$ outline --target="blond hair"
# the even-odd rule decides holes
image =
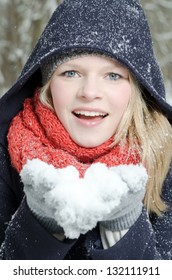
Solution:
[[[146,167],[148,174],[148,179],[146,193],[144,201],[145,206],[148,212],[152,212],[159,215],[166,210],[167,206],[161,196],[163,183],[166,177],[172,158],[172,127],[167,119],[160,111],[155,104],[145,97],[144,92],[130,73],[129,78],[132,89],[132,92],[128,107],[124,114],[114,138],[114,145],[119,144],[123,147],[127,140],[129,144],[129,149],[133,150],[133,147],[139,151],[142,163]],[[50,88],[51,78],[45,86],[40,89],[40,98],[41,102],[52,110],[54,110],[53,105]]]

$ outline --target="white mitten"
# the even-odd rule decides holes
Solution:
[[[128,188],[127,196],[123,196],[118,206],[113,209],[115,210],[111,212],[110,215],[104,216],[104,217],[100,224],[109,230],[114,231],[120,231],[125,230],[131,227],[138,218],[141,213],[143,204],[143,200],[145,195],[147,179],[148,178],[146,170],[142,165],[121,165],[110,168],[119,175],[123,182],[125,182]]]

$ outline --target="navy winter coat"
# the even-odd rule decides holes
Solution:
[[[56,10],[26,64],[18,80],[14,85],[0,100],[0,240],[2,244],[0,254],[2,259],[54,259],[58,260],[67,259],[125,259],[129,260],[136,259],[172,259],[172,167],[169,171],[163,187],[163,198],[169,206],[168,210],[162,217],[148,216],[144,208],[139,218],[119,242],[107,250],[103,250],[101,245],[98,227],[82,236],[77,240],[71,240],[59,241],[45,230],[39,223],[28,208],[23,192],[23,187],[18,174],[11,165],[7,145],[7,134],[11,120],[20,110],[26,97],[32,96],[37,86],[41,85],[41,75],[40,66],[46,63],[53,56],[73,50],[89,50],[104,53],[119,60],[130,69],[144,89],[148,98],[156,102],[168,119],[172,122],[172,108],[165,100],[165,92],[160,70],[154,57],[149,29],[141,5],[135,0],[96,0],[66,0]]]
[[[3,167],[0,171],[0,233],[1,243],[4,239],[4,230],[7,226],[4,243],[2,244],[1,255],[2,259],[53,259],[59,260],[68,259],[91,259],[100,260],[104,259],[117,260],[124,259],[128,260],[161,259],[172,259],[172,168],[170,171],[163,188],[163,195],[165,199],[169,204],[169,210],[164,214],[162,218],[152,217],[150,220],[144,208],[142,213],[138,219],[123,238],[115,245],[107,250],[103,250],[101,247],[98,228],[96,228],[86,234],[81,236],[78,240],[66,240],[63,242],[59,241],[45,230],[34,217],[27,206],[25,199],[22,200],[23,195],[22,190],[22,186],[18,175],[10,165],[6,146],[1,142],[1,164]],[[14,213],[14,217],[11,221],[11,217]]]

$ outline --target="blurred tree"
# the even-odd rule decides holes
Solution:
[[[41,33],[50,16],[57,6],[62,0],[48,0],[50,1],[42,0],[33,1],[23,0],[0,0],[0,32],[1,36],[0,43],[0,88],[1,86],[0,95],[1,95],[14,83],[27,59],[34,45]],[[140,0],[144,8],[150,24],[153,36],[155,52],[162,68],[162,71],[164,75],[168,100],[172,105],[172,81],[171,77],[172,71],[172,16],[171,18],[172,10],[172,0]]]
[[[40,35],[42,31],[50,16],[60,2],[59,0],[48,0],[50,1],[42,0],[33,1],[23,0],[0,0],[0,32],[1,36],[0,43],[0,95],[2,95],[14,82],[21,72],[22,68],[26,61],[36,41]]]
[[[164,75],[166,90],[167,94],[167,98],[170,104],[172,104],[172,77],[171,79],[172,73],[172,0],[140,0],[144,8],[146,15],[147,15],[153,37],[154,45],[155,52],[161,67],[162,71]]]

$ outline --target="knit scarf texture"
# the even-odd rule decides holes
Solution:
[[[86,170],[91,164],[99,162],[106,164],[108,167],[115,166],[122,164],[136,164],[140,162],[139,154],[135,151],[129,151],[128,146],[121,150],[120,145],[112,146],[114,136],[112,137],[104,143],[94,148],[86,148],[80,146],[74,142],[59,120],[55,112],[43,104],[42,103],[39,98],[39,89],[37,89],[33,98],[29,98],[25,100],[23,108],[13,119],[8,133],[8,147],[11,160],[13,165],[19,173],[28,160],[39,159],[46,163],[51,164],[56,168],[64,168],[71,165],[75,167],[79,171],[80,177],[83,177]]]

